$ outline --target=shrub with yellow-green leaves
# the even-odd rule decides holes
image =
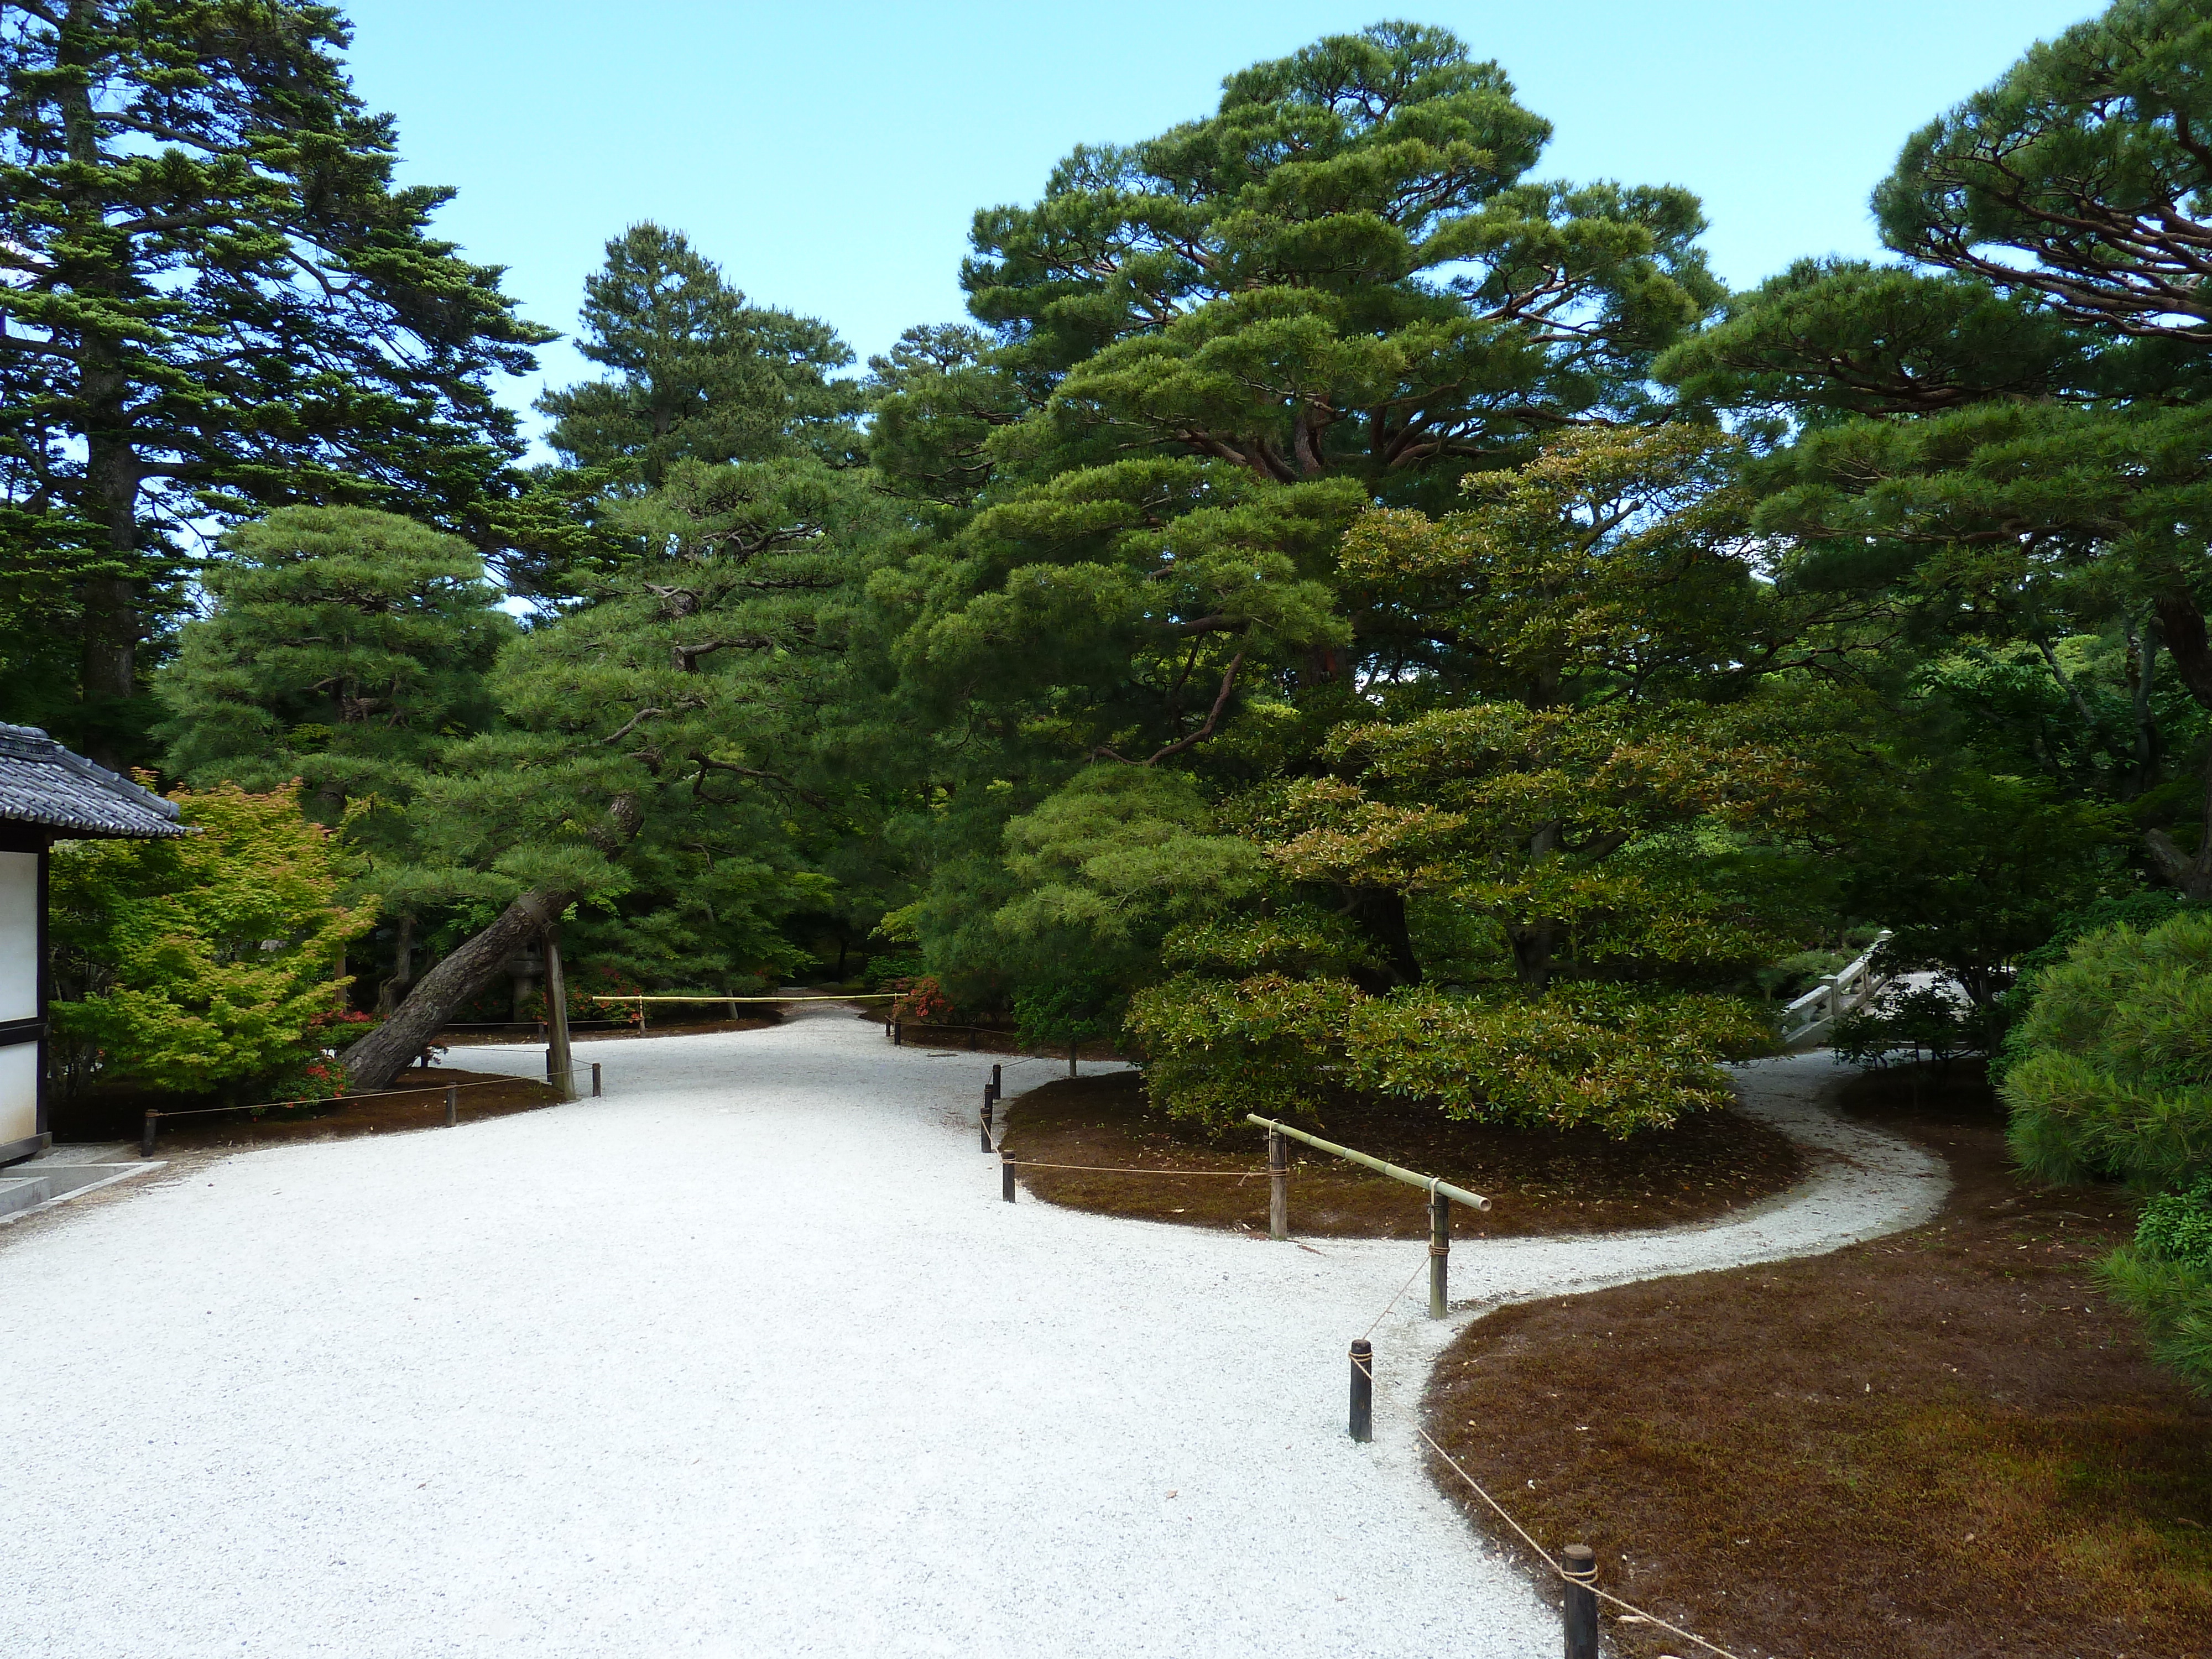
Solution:
[[[96,1079],[181,1092],[277,1086],[319,1058],[320,1031],[345,1008],[344,951],[374,920],[374,902],[348,903],[343,896],[349,872],[331,833],[302,816],[297,785],[259,794],[228,784],[204,792],[175,792],[183,822],[196,833],[173,840],[64,842],[53,849],[50,918],[58,1000],[52,1012],[61,1079],[73,1087]]]

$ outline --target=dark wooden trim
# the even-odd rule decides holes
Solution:
[[[48,1014],[53,995],[49,931],[51,851],[48,843],[40,846],[37,879],[38,939],[37,992],[38,1040],[35,1128],[42,1137],[51,1141]]]
[[[0,1047],[8,1047],[32,1042],[42,1041],[46,1035],[46,1021],[42,1017],[27,1019],[0,1021]]]
[[[51,1133],[42,1131],[31,1137],[0,1146],[0,1166],[19,1163],[35,1155],[52,1144]]]
[[[0,820],[0,852],[45,853],[54,832],[47,827],[14,820]]]

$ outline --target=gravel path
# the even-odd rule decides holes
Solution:
[[[1462,1245],[1452,1261],[1462,1318],[1430,1322],[1417,1285],[1378,1328],[1377,1442],[1358,1448],[1342,1433],[1346,1346],[1425,1256],[1421,1244],[1329,1240],[1312,1249],[1001,1200],[971,1122],[988,1057],[889,1048],[874,1026],[827,1011],[764,1031],[578,1045],[606,1066],[608,1098],[439,1131],[246,1152],[0,1243],[1,1385],[18,1449],[0,1503],[12,1563],[0,1599],[8,1653],[81,1659],[263,1656],[1066,1655],[1512,1656],[1556,1650],[1556,1626],[1515,1570],[1485,1548],[1424,1476],[1411,1432],[1429,1360],[1468,1314],[1501,1301],[1820,1250],[1923,1219],[1941,1197],[1940,1170],[1916,1150],[1824,1115],[1811,1102],[1834,1073],[1825,1054],[1745,1068],[1753,1109],[1838,1156],[1807,1188],[1736,1220],[1657,1233]],[[538,1051],[475,1049],[472,1066],[528,1072]],[[1031,1065],[1009,1072],[1013,1089],[1051,1074]]]

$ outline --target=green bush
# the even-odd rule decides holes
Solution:
[[[2124,925],[2086,935],[2036,978],[2033,1001],[2014,1034],[2014,1060],[2001,1087],[2012,1115],[2010,1139],[2016,1158],[2030,1171],[2049,1180],[2118,1179],[2157,1195],[2145,1209],[2134,1244],[2115,1252],[2100,1268],[2109,1288],[2142,1320],[2157,1356],[2203,1392],[2212,1392],[2212,915],[2186,911],[2144,932]]]
[[[1349,981],[1261,973],[1234,982],[1188,975],[1139,993],[1131,1001],[1127,1026],[1146,1054],[1149,1090],[1173,1115],[1218,1129],[1234,1127],[1246,1112],[1318,1122],[1330,1104],[1365,1093],[1431,1102],[1448,1116],[1562,1127],[1593,1124],[1617,1136],[1671,1124],[1686,1113],[1725,1106],[1732,1097],[1719,1062],[1764,1051],[1772,1032],[1754,1006],[1729,998],[1650,993],[1617,985],[1567,982],[1538,994],[1504,990],[1477,996],[1413,986],[1376,998]]]
[[[296,786],[259,795],[228,784],[205,793],[177,792],[183,822],[198,833],[173,840],[61,842],[53,848],[50,911],[52,962],[60,1000],[52,1009],[60,1080],[73,1089],[96,1078],[185,1093],[220,1088],[292,1093],[319,1056],[324,1034],[344,1011],[344,949],[373,922],[374,902],[349,908],[339,897],[347,874],[331,834],[301,815]]]

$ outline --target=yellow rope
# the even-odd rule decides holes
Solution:
[[[1566,1571],[1527,1533],[1455,1459],[1425,1431],[1417,1427],[1416,1433],[1442,1458],[1546,1565],[1564,1580],[1582,1584],[1597,1596],[1686,1641],[1692,1642],[1725,1659],[1736,1659],[1735,1656],[1715,1644],[1671,1624]]]

